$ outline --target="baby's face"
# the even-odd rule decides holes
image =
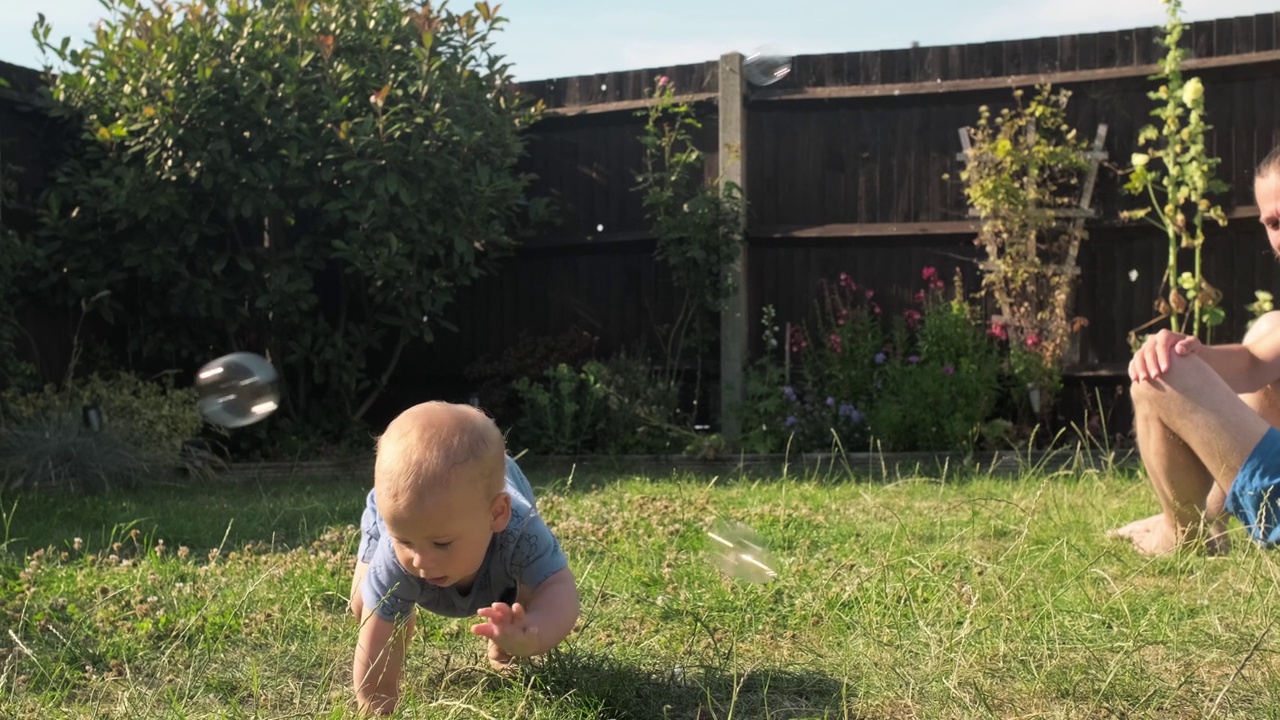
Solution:
[[[384,518],[399,561],[405,569],[434,585],[447,586],[470,583],[483,561],[493,533],[504,530],[510,515],[510,497],[504,492],[492,498],[480,490],[462,483],[462,487],[438,492],[421,499],[415,508],[389,514]]]

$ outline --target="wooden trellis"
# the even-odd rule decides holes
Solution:
[[[1092,199],[1101,162],[1110,157],[1104,148],[1108,130],[1107,124],[1099,123],[1091,148],[1083,154],[1089,163],[1084,182],[1074,207],[1050,210],[1055,217],[1072,218],[1072,238],[1064,264],[1072,275],[1079,275],[1080,271],[1077,265],[1080,241],[1079,230],[1086,220],[1097,217],[1097,212],[1092,206]],[[967,163],[972,153],[972,149],[968,127],[960,127],[958,131],[962,149],[956,156],[957,160]],[[1079,344],[1077,335],[1073,335],[1070,347],[1064,360],[1070,363],[1079,362]],[[1035,125],[1033,120],[1027,127],[1028,142],[1035,142]],[[969,206],[968,217],[980,217],[979,210]],[[992,321],[1004,321],[1003,315],[992,316]],[[1034,243],[1034,238],[1028,241]]]

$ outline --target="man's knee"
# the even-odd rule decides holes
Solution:
[[[1262,337],[1280,329],[1280,311],[1272,311],[1266,313],[1258,318],[1246,333],[1242,342],[1248,344]]]
[[[1191,388],[1200,386],[1213,371],[1199,356],[1191,355],[1170,364],[1167,370],[1162,373],[1159,379],[1132,382],[1128,390],[1136,411],[1153,408],[1166,404],[1174,398],[1183,395]]]
[[[1136,409],[1144,408],[1150,405],[1158,396],[1158,392],[1155,390],[1153,381],[1144,381],[1130,382],[1129,395]]]

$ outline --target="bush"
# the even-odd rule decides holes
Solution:
[[[574,367],[589,359],[597,339],[586,331],[571,329],[552,337],[534,337],[522,332],[510,347],[497,357],[482,357],[467,368],[466,374],[469,379],[478,383],[475,391],[480,405],[501,424],[511,424],[518,418],[520,399],[514,391],[514,384],[519,381],[535,382],[544,377],[547,371],[563,364]]]
[[[620,354],[605,362],[589,361],[578,370],[562,363],[547,371],[540,383],[523,377],[512,386],[522,402],[522,414],[513,431],[516,441],[538,454],[639,454],[668,453],[695,439],[695,434],[678,426],[674,421],[678,403],[678,388],[640,358]]]
[[[212,458],[193,449],[189,442],[199,435],[203,423],[196,410],[196,390],[174,388],[167,375],[158,382],[145,381],[127,373],[106,378],[95,375],[62,389],[49,386],[36,393],[5,392],[0,398],[0,467],[6,486],[12,489],[59,488],[75,491],[127,487],[181,468],[202,473],[211,469]],[[101,425],[96,429],[89,425],[92,408],[100,412]]]
[[[494,35],[505,20],[483,1],[461,12],[410,0],[172,3],[105,0],[110,17],[80,49],[56,42],[43,18],[34,29],[55,65],[47,96],[48,113],[74,134],[42,200],[41,267],[34,273],[41,300],[63,308],[106,289],[112,292],[93,312],[120,326],[135,367],[198,367],[214,348],[256,350],[277,359],[284,397],[279,415],[339,437],[372,406],[410,342],[426,343],[451,326],[440,319],[459,292],[510,254],[527,222],[540,216],[541,203],[525,200],[526,178],[515,167],[537,110],[516,93],[508,64],[494,50]]]
[[[932,267],[921,272],[927,287],[916,294],[916,304],[886,324],[873,290],[860,287],[844,272],[833,282],[823,282],[813,329],[793,325],[785,341],[795,364],[791,379],[771,356],[756,362],[747,375],[747,397],[743,409],[743,451],[771,453],[867,449],[873,441],[887,451],[972,449],[996,404],[1005,363],[1000,345],[976,322],[957,276],[953,300],[944,298],[945,284]],[[766,309],[765,346],[777,350],[771,309]]]
[[[981,427],[996,403],[1001,362],[994,345],[975,321],[957,277],[955,298],[949,301],[941,296],[942,283],[927,268],[925,278],[930,285],[914,338],[901,327],[894,333],[899,340],[882,369],[876,398],[869,413],[871,429],[886,451],[970,450],[979,438]]]
[[[607,394],[590,368],[578,371],[563,363],[546,371],[544,381],[538,382],[525,378],[518,379],[512,387],[522,400],[523,413],[513,432],[519,442],[535,453],[573,455],[596,451],[608,413],[608,401]]]
[[[602,445],[603,451],[610,454],[643,454],[670,453],[682,447],[681,441],[693,440],[693,433],[678,421],[680,389],[671,375],[660,372],[642,357],[621,353],[603,362],[590,364],[607,395],[610,413]]]

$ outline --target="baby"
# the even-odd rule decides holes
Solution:
[[[349,606],[361,623],[352,667],[355,692],[361,712],[391,713],[398,701],[404,654],[412,633],[416,606],[449,618],[478,615],[485,621],[473,626],[471,631],[488,639],[488,660],[499,669],[517,657],[543,654],[560,643],[573,628],[581,612],[576,584],[557,540],[537,514],[532,488],[515,461],[506,456],[503,436],[490,418],[472,406],[430,402],[411,407],[392,421],[378,442],[373,490],[368,493]]]

